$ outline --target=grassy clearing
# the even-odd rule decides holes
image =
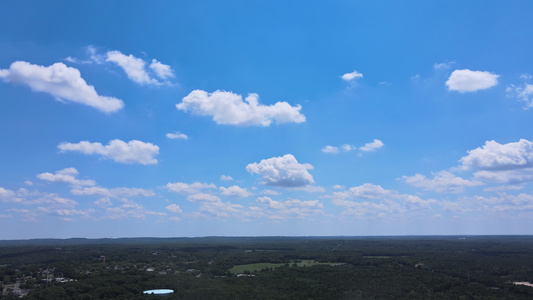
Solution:
[[[242,274],[246,271],[253,273],[254,272],[258,272],[266,268],[270,268],[274,269],[279,267],[285,265],[285,263],[252,263],[254,264],[237,265],[228,270],[230,272],[233,274]],[[333,263],[323,263],[312,260],[294,260],[288,265],[293,267],[295,263],[297,267],[308,267],[318,265],[330,265]]]
[[[246,272],[244,271],[253,272],[260,271],[263,269],[267,268],[271,268],[273,269],[285,265],[284,263],[255,263],[253,264],[237,265],[228,270],[233,274],[241,274]]]
[[[332,263],[323,263],[312,260],[296,260],[299,262],[296,262],[297,267],[306,267],[318,265],[329,265]],[[293,264],[292,262],[291,267]]]

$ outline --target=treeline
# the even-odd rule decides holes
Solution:
[[[164,299],[503,299],[533,299],[533,287],[512,284],[515,282],[533,282],[533,237],[467,237],[461,240],[456,237],[356,238],[337,237],[333,238],[303,238],[253,238],[143,239],[136,242],[129,238],[122,244],[115,240],[98,243],[79,240],[69,242],[5,245],[0,248],[0,276],[2,293],[0,299],[17,299],[22,292],[25,299],[161,299],[156,296],[142,295],[144,290],[163,288],[176,291]],[[254,263],[283,263],[279,268],[268,268],[239,277],[227,271],[234,266]],[[331,263],[324,265],[300,267],[290,262],[303,259]]]

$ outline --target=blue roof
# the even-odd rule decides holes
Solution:
[[[142,292],[145,294],[150,294],[161,295],[174,293],[174,290],[168,289],[155,289],[153,290],[149,290]]]

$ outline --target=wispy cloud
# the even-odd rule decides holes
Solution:
[[[178,131],[174,133],[167,133],[166,136],[167,138],[172,139],[188,139],[188,137],[187,135],[182,133]]]

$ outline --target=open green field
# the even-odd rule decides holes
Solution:
[[[324,263],[318,262],[314,260],[297,260],[296,265],[299,267],[306,267],[318,265],[330,265],[333,263],[326,262]],[[291,267],[293,264],[294,263],[291,263]]]
[[[285,263],[255,263],[251,264],[237,265],[228,270],[231,274],[241,274],[246,271],[251,272],[258,272],[266,268],[270,268],[274,269],[279,267],[285,265]],[[289,265],[293,267],[295,263],[297,267],[308,267],[318,265],[329,265],[332,263],[324,263],[318,262],[314,260],[293,260]]]
[[[256,272],[261,271],[261,270],[266,268],[270,268],[274,269],[279,267],[285,265],[284,263],[253,263],[255,264],[251,264],[237,265],[228,270],[230,272],[233,274],[242,274],[246,272],[244,271],[252,272]]]

